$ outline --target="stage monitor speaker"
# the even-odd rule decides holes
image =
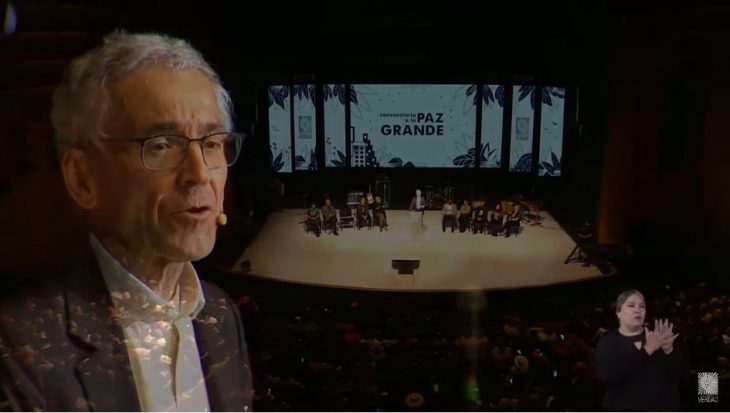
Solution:
[[[407,274],[409,275],[414,273],[414,270],[420,268],[420,260],[412,260],[396,259],[392,259],[392,268],[398,270],[398,274]]]

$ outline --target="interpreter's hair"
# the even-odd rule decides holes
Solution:
[[[52,99],[51,120],[54,128],[57,153],[60,158],[70,145],[93,144],[104,135],[103,126],[110,108],[109,87],[116,81],[135,72],[153,65],[162,65],[172,71],[198,70],[214,83],[218,102],[226,130],[232,130],[232,104],[229,94],[223,87],[217,74],[198,52],[186,41],[161,34],[146,33],[142,34],[133,34],[118,29],[104,37],[102,44],[72,61],[67,68],[60,83],[54,90]]]
[[[620,312],[622,307],[627,300],[630,296],[635,294],[641,297],[642,301],[646,304],[646,301],[643,295],[639,290],[634,289],[630,289],[624,291],[620,293],[616,301],[616,305],[615,312],[618,313]]]

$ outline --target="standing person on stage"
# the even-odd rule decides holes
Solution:
[[[456,226],[456,218],[457,210],[456,206],[451,198],[449,198],[446,204],[444,204],[442,211],[443,212],[442,223],[442,231],[444,232],[446,231],[446,227],[448,224],[451,228],[451,232],[453,233]]]
[[[458,213],[457,218],[459,225],[459,229],[461,233],[465,232],[467,226],[470,220],[471,216],[471,208],[469,200],[465,199]]]
[[[425,211],[425,200],[421,193],[421,189],[416,189],[415,195],[412,199],[409,209],[412,212],[420,212],[419,221],[419,225],[423,228],[423,218]]]
[[[619,323],[619,328],[603,337],[599,343],[597,351],[598,372],[607,387],[602,408],[609,411],[631,410],[636,411],[675,411],[680,410],[679,398],[676,385],[688,378],[689,368],[676,343],[677,334],[673,332],[673,324],[666,320],[655,320],[653,331],[645,327],[646,303],[641,291],[631,289],[620,293],[616,303],[616,313]]]

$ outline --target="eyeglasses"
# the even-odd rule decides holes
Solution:
[[[105,140],[101,142],[138,142],[141,146],[141,156],[143,165],[148,169],[157,171],[161,170],[174,169],[183,163],[187,155],[191,142],[199,142],[205,164],[212,169],[231,166],[235,163],[239,156],[245,135],[231,132],[215,132],[194,140],[184,136],[163,134],[144,138],[123,140]]]

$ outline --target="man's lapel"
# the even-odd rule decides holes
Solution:
[[[200,357],[202,370],[206,384],[211,411],[246,411],[252,409],[251,402],[252,395],[251,374],[247,359],[246,349],[242,344],[243,337],[238,334],[238,319],[234,314],[235,309],[229,307],[230,303],[224,306],[217,304],[216,297],[206,294],[206,305],[194,320],[194,329]]]
[[[96,261],[91,253],[83,267],[73,273],[66,288],[67,333],[73,344],[83,350],[77,360],[73,360],[75,374],[84,390],[89,410],[98,411],[139,411],[140,407],[126,346],[124,342],[124,335]]]
[[[201,366],[206,385],[210,407],[212,411],[224,411],[231,410],[231,407],[226,405],[224,394],[228,393],[230,390],[227,385],[231,378],[230,376],[220,371],[220,369],[225,368],[230,361],[230,354],[217,348],[215,339],[219,341],[225,339],[221,335],[216,333],[206,321],[208,318],[204,309],[194,321],[195,336],[201,362]]]

